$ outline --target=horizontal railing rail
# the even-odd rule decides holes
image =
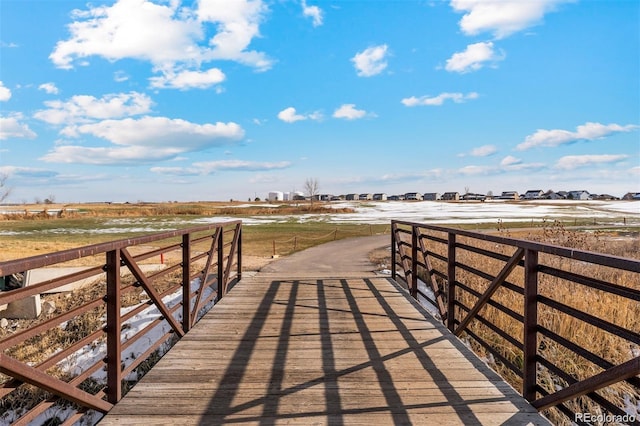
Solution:
[[[86,414],[97,420],[109,410],[164,352],[189,330],[208,309],[241,279],[242,263],[241,221],[232,221],[193,228],[152,234],[15,260],[0,262],[0,275],[6,281],[23,279],[22,287],[0,292],[0,317],[10,311],[0,334],[0,422],[24,424],[37,419],[51,419],[65,413],[60,422],[73,423]],[[26,282],[26,277],[44,267],[51,278],[33,284]],[[19,319],[26,307],[30,318]]]
[[[566,416],[572,422],[586,425],[584,413],[595,415],[606,413],[625,423],[639,424],[640,396],[640,261],[561,246],[405,221],[392,221],[392,278],[406,283],[408,291],[445,324],[456,335],[460,337],[483,356],[494,361],[498,371],[517,388],[533,406],[552,416]]]

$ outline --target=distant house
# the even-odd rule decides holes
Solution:
[[[404,199],[404,195],[391,195],[393,196],[388,196],[387,200],[392,201],[403,201]]]
[[[516,191],[503,191],[499,197],[497,197],[498,199],[507,200],[518,200],[519,198],[518,192]]]
[[[460,198],[465,201],[484,201],[487,197],[483,194],[469,193],[467,193],[463,195]]]
[[[442,196],[442,198],[441,199],[445,201],[459,201],[460,197],[460,194],[457,192],[445,192]]]
[[[622,198],[622,200],[640,200],[640,193],[636,193],[630,192],[628,193],[626,193]]]
[[[591,194],[592,198],[592,199],[599,200],[603,200],[607,201],[612,200],[619,200],[620,198],[614,196],[609,194],[601,194],[597,195]]]
[[[572,191],[568,191],[567,199],[576,200],[588,200],[590,199],[590,195],[588,191],[584,190],[576,190]]]
[[[566,199],[566,195],[564,195],[558,192],[555,192],[551,190],[548,190],[543,196],[544,199],[553,200],[555,200]]]
[[[337,196],[333,196],[331,197],[331,201],[343,201],[347,198],[346,197],[345,195],[341,195]]]
[[[373,194],[367,193],[362,193],[364,194],[359,194],[359,198],[357,199],[364,201],[368,200],[372,200],[373,198]]]
[[[321,194],[317,196],[319,201],[329,201],[331,200],[333,196],[330,194]]]
[[[378,201],[383,201],[387,200],[387,194],[385,193],[377,193],[373,194],[373,200]]]
[[[523,198],[527,200],[534,199],[540,199],[544,196],[544,191],[540,190],[529,190],[525,193]]]
[[[346,196],[346,200],[348,201],[352,201],[359,200],[359,195],[357,194],[347,194]]]
[[[442,200],[441,199],[442,197],[440,193],[424,193],[423,196],[423,200],[432,201]]]
[[[417,192],[409,192],[411,193],[406,193],[404,196],[405,200],[422,200],[423,198],[422,194]]]

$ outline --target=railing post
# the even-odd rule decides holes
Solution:
[[[121,318],[120,314],[121,296],[120,263],[120,249],[106,252],[106,306],[107,324],[106,328],[107,340],[107,388],[106,392],[108,402],[115,404],[122,398],[122,389],[121,382],[122,378],[121,355]]]
[[[395,233],[397,225],[394,221],[392,221],[391,226],[391,276],[394,281],[396,278],[396,249],[397,251],[396,242],[396,233]]]
[[[217,295],[217,301],[219,301],[223,296],[226,290],[226,284],[224,281],[224,269],[225,269],[223,264],[224,258],[223,254],[224,250],[223,241],[224,229],[221,227],[218,233],[217,254],[217,266],[218,264],[217,275],[218,288]]]
[[[237,225],[236,230],[238,234],[237,257],[237,279],[239,282],[242,278],[242,225],[241,223]]]
[[[187,333],[190,329],[192,325],[191,320],[191,296],[190,273],[191,253],[190,234],[185,234],[182,238],[182,304],[183,302],[182,311],[182,327],[184,332]],[[204,276],[203,280],[207,278]]]
[[[525,250],[524,271],[524,332],[523,339],[524,343],[523,366],[523,397],[531,403],[536,399],[537,371],[536,367],[537,349],[538,345],[537,340],[537,328],[538,318],[537,305],[538,283],[538,252],[534,250],[528,249]]]
[[[413,298],[417,299],[417,289],[418,285],[417,280],[417,260],[418,231],[418,227],[412,224],[411,249],[411,286],[410,291]]]
[[[447,328],[454,333],[455,327],[455,301],[456,293],[455,289],[456,273],[456,234],[449,232],[448,237],[447,274],[448,285],[447,296]]]

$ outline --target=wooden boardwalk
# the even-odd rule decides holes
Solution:
[[[311,277],[286,278],[277,274],[258,274],[237,284],[102,420],[102,425],[143,424],[305,424],[366,424],[371,426],[384,424],[469,425],[476,424],[507,425],[548,424],[531,406],[442,326],[428,315],[389,278],[363,274],[343,278]]]

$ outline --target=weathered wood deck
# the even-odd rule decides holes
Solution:
[[[427,314],[390,279],[373,276],[341,278],[285,278],[276,275],[261,274],[252,278],[245,278],[208,313],[111,411],[102,421],[102,425],[143,424],[212,424],[237,423],[270,424],[442,424],[549,424],[531,406],[442,326]]]

